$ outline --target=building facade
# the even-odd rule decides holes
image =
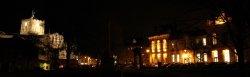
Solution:
[[[33,11],[32,17],[28,19],[24,19],[21,21],[21,25],[20,34],[23,35],[44,35],[45,31],[44,28],[45,30],[45,24],[44,26],[45,22],[43,20],[35,19],[34,17],[34,13]]]
[[[193,63],[231,63],[238,62],[238,57],[237,52],[234,45],[226,26],[222,26],[227,22],[229,22],[233,19],[231,17],[227,17],[227,21],[223,20],[223,18],[221,18],[226,16],[224,12],[221,13],[216,19],[212,21],[210,20],[207,21],[208,24],[202,29],[204,32],[199,31],[195,32],[196,31],[190,32],[186,32],[179,34],[174,34],[168,33],[156,35],[148,37],[150,43],[150,47],[147,48],[147,50],[143,51],[147,56],[145,56],[149,58],[149,62],[147,63],[151,66],[158,66],[160,62],[160,64],[178,63],[182,64]]]

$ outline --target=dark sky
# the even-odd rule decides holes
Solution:
[[[46,32],[50,31],[55,32],[63,33],[66,39],[73,39],[77,40],[78,45],[81,52],[97,52],[107,50],[108,44],[108,30],[110,30],[111,42],[111,48],[113,49],[127,46],[133,37],[145,37],[151,35],[154,31],[156,26],[163,24],[174,23],[174,22],[183,26],[182,24],[189,24],[185,26],[183,27],[189,27],[190,25],[194,25],[194,23],[190,24],[190,22],[195,22],[199,21],[207,17],[208,7],[213,4],[198,0],[167,0],[163,2],[151,0],[150,1],[144,0],[140,1],[128,0],[113,0],[115,1],[107,0],[102,1],[90,0],[83,0],[79,1],[67,0],[61,0],[56,2],[51,0],[32,0],[28,1],[20,0],[21,1],[16,1],[0,2],[0,7],[1,11],[0,15],[1,19],[0,24],[0,31],[4,31],[7,33],[18,33],[19,31],[21,19],[29,18],[31,15],[31,11],[33,10],[37,11],[35,17],[41,19],[45,20]],[[110,25],[110,29],[108,29],[108,25]]]

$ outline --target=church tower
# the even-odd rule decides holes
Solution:
[[[45,31],[44,32],[45,26],[44,24],[46,23],[42,20],[41,20],[34,18],[34,16],[35,12],[33,11],[32,10],[32,14],[31,18],[25,19],[22,20],[21,23],[20,35],[44,35],[44,33]]]

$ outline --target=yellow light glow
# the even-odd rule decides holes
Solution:
[[[176,55],[172,54],[172,62],[175,62],[175,56]]]
[[[226,23],[227,21],[224,19],[227,18],[225,13],[224,12],[219,15],[221,16],[216,17],[215,24],[217,25],[221,25]]]
[[[163,56],[164,59],[167,58],[167,53],[164,53]]]
[[[167,50],[167,43],[166,39],[163,39],[163,51],[166,52]]]
[[[180,58],[178,53],[177,56],[177,62],[180,62]]]
[[[166,50],[168,49],[163,49],[164,52],[168,51]]]
[[[226,22],[221,21],[217,21],[215,22],[217,25],[221,25],[225,23]]]
[[[161,58],[161,54],[159,52],[157,55],[157,58]]]
[[[223,50],[224,60],[224,62],[230,62],[230,56],[229,51],[230,50],[227,49]]]
[[[145,51],[148,53],[151,51],[148,49]]]
[[[162,50],[158,49],[156,50],[159,52]]]
[[[33,34],[32,35],[34,34],[39,35],[43,35],[44,33],[44,21],[39,20],[35,19],[24,19],[26,20],[22,20],[20,34],[25,35]]]
[[[36,27],[39,27],[39,23],[36,23]]]
[[[183,58],[186,59],[188,56],[188,54],[183,54]]]
[[[163,63],[165,64],[167,61],[167,53],[163,53]]]
[[[161,54],[159,53],[158,52],[157,57],[158,62],[161,62]]]
[[[155,54],[152,54],[152,57],[155,58]]]
[[[152,40],[151,45],[152,52],[155,52],[155,42],[153,41]]]
[[[29,23],[25,22],[24,26],[28,26],[28,24]]]
[[[152,54],[151,57],[151,63],[155,63],[155,54]]]
[[[157,40],[157,51],[160,52],[160,47],[161,49],[160,44],[160,40]]]
[[[185,64],[188,63],[190,59],[189,60],[190,55],[186,53],[185,52],[182,56],[184,65]]]
[[[204,53],[204,62],[207,62],[207,53]]]
[[[43,70],[49,70],[49,66],[51,66],[47,63],[41,63],[40,66]]]
[[[213,58],[213,62],[218,62],[218,51],[217,50],[213,50],[212,53]]]
[[[201,54],[199,53],[196,54],[197,60],[197,62],[200,62],[201,59],[199,58],[201,58]]]

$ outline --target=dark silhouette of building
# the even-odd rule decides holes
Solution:
[[[1,50],[0,59],[0,70],[4,72],[8,72],[23,71],[29,71],[34,70],[39,67],[38,62],[38,48],[34,46],[35,45],[31,42],[23,39],[17,35],[10,38],[0,38],[0,52]]]

